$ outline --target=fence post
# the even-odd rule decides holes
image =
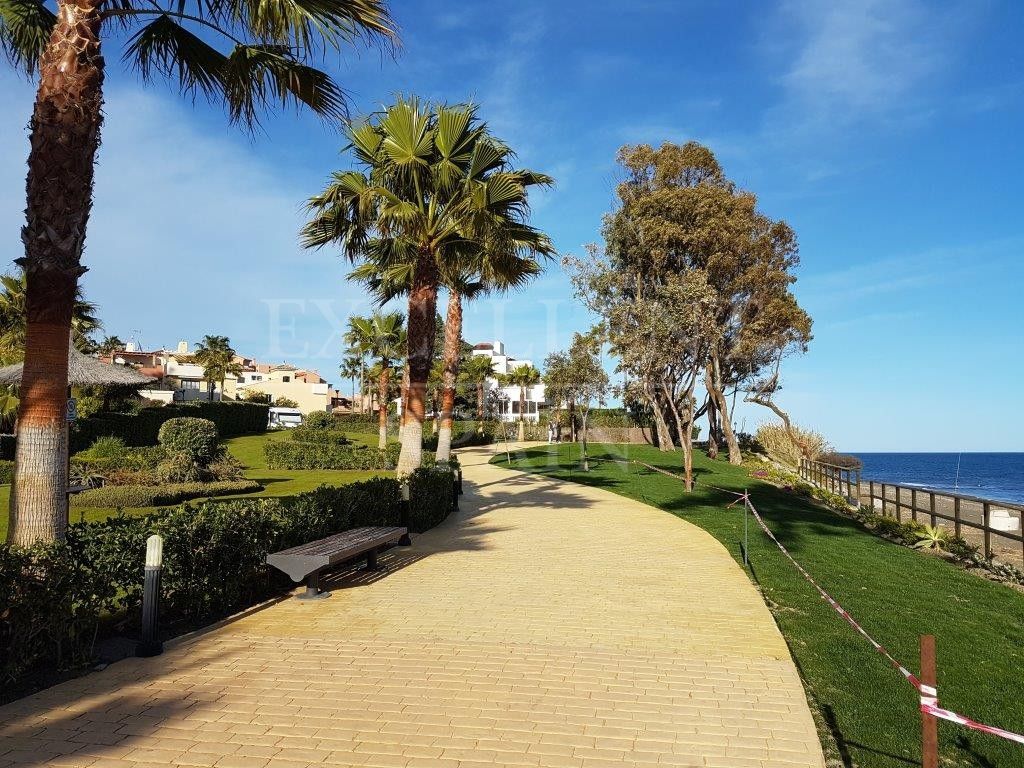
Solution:
[[[901,486],[897,485],[893,487],[895,487],[895,498],[896,518],[899,523],[901,520]]]
[[[961,501],[959,497],[954,497],[954,527],[956,537],[961,537]]]
[[[881,482],[881,484],[882,515],[885,516],[887,513],[887,497],[886,484]]]
[[[936,512],[935,492],[929,491],[930,501],[929,509],[930,513],[930,525],[934,528],[937,522],[935,511]]]
[[[991,504],[987,501],[983,503],[983,525],[984,549],[986,558],[992,558],[991,541],[991,533],[990,520]]]
[[[875,484],[873,480],[869,480],[869,505],[870,503],[872,513],[874,513],[874,509],[875,491],[874,486]]]
[[[912,487],[911,492],[911,509],[912,519],[915,523],[917,520],[917,489]]]
[[[936,688],[936,668],[935,639],[933,635],[922,635],[920,639],[920,656],[921,670],[920,681],[924,689],[922,695],[934,696],[933,692]],[[922,731],[922,768],[938,768],[939,764],[938,755],[938,744],[937,719],[933,716],[922,711],[921,715]]]
[[[856,471],[856,489],[858,504],[859,506],[862,491],[861,486],[861,472],[858,468]]]

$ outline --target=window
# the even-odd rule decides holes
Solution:
[[[289,376],[282,376],[282,382],[287,383],[291,381],[291,377]]]
[[[181,380],[181,389],[186,390],[200,390],[200,382],[197,380]]]

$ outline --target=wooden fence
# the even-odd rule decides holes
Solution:
[[[952,528],[955,535],[977,540],[986,557],[998,556],[1024,562],[1024,532],[1021,524],[1024,519],[1024,505],[992,500],[964,494],[869,480],[863,482],[859,471],[804,459],[800,468],[800,477],[809,483],[869,506],[879,514],[892,517],[901,522],[907,519],[928,524],[933,527],[940,525]]]
[[[852,468],[805,459],[801,459],[799,474],[801,479],[849,499],[859,499],[861,495],[861,474],[860,469]]]

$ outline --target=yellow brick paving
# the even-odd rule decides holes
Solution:
[[[604,491],[488,466],[489,449],[461,451],[467,483],[460,511],[441,526],[382,558],[390,570],[381,576],[349,572],[327,581],[332,598],[311,603],[287,599],[170,646],[161,658],[131,659],[0,708],[0,767],[35,765],[132,768],[175,765],[226,768],[306,768],[313,766],[480,768],[499,765],[593,768],[629,765],[740,768],[825,765],[796,668],[764,602],[724,548],[707,533],[666,513]]]

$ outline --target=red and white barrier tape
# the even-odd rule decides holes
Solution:
[[[974,730],[1003,738],[1024,745],[1024,735],[978,722],[938,706],[937,689],[923,683],[908,669],[900,663],[879,643],[833,598],[825,591],[788,551],[767,526],[751,501],[748,493],[742,493],[704,483],[698,483],[706,487],[738,497],[726,507],[729,508],[743,501],[763,531],[801,574],[817,591],[826,602],[841,616],[917,690],[920,695],[920,710],[929,715],[955,723]],[[679,479],[680,475],[642,462],[635,462],[650,469]]]
[[[920,692],[920,710],[925,713],[960,725],[978,731],[1003,738],[1024,745],[1024,735],[978,722],[938,706],[937,688],[923,683],[912,673],[895,659],[884,647],[868,634],[852,616],[814,580],[812,576],[798,563],[769,529],[750,500],[748,494],[743,494],[742,499],[763,531],[777,546],[794,566],[830,605],[896,669]]]

